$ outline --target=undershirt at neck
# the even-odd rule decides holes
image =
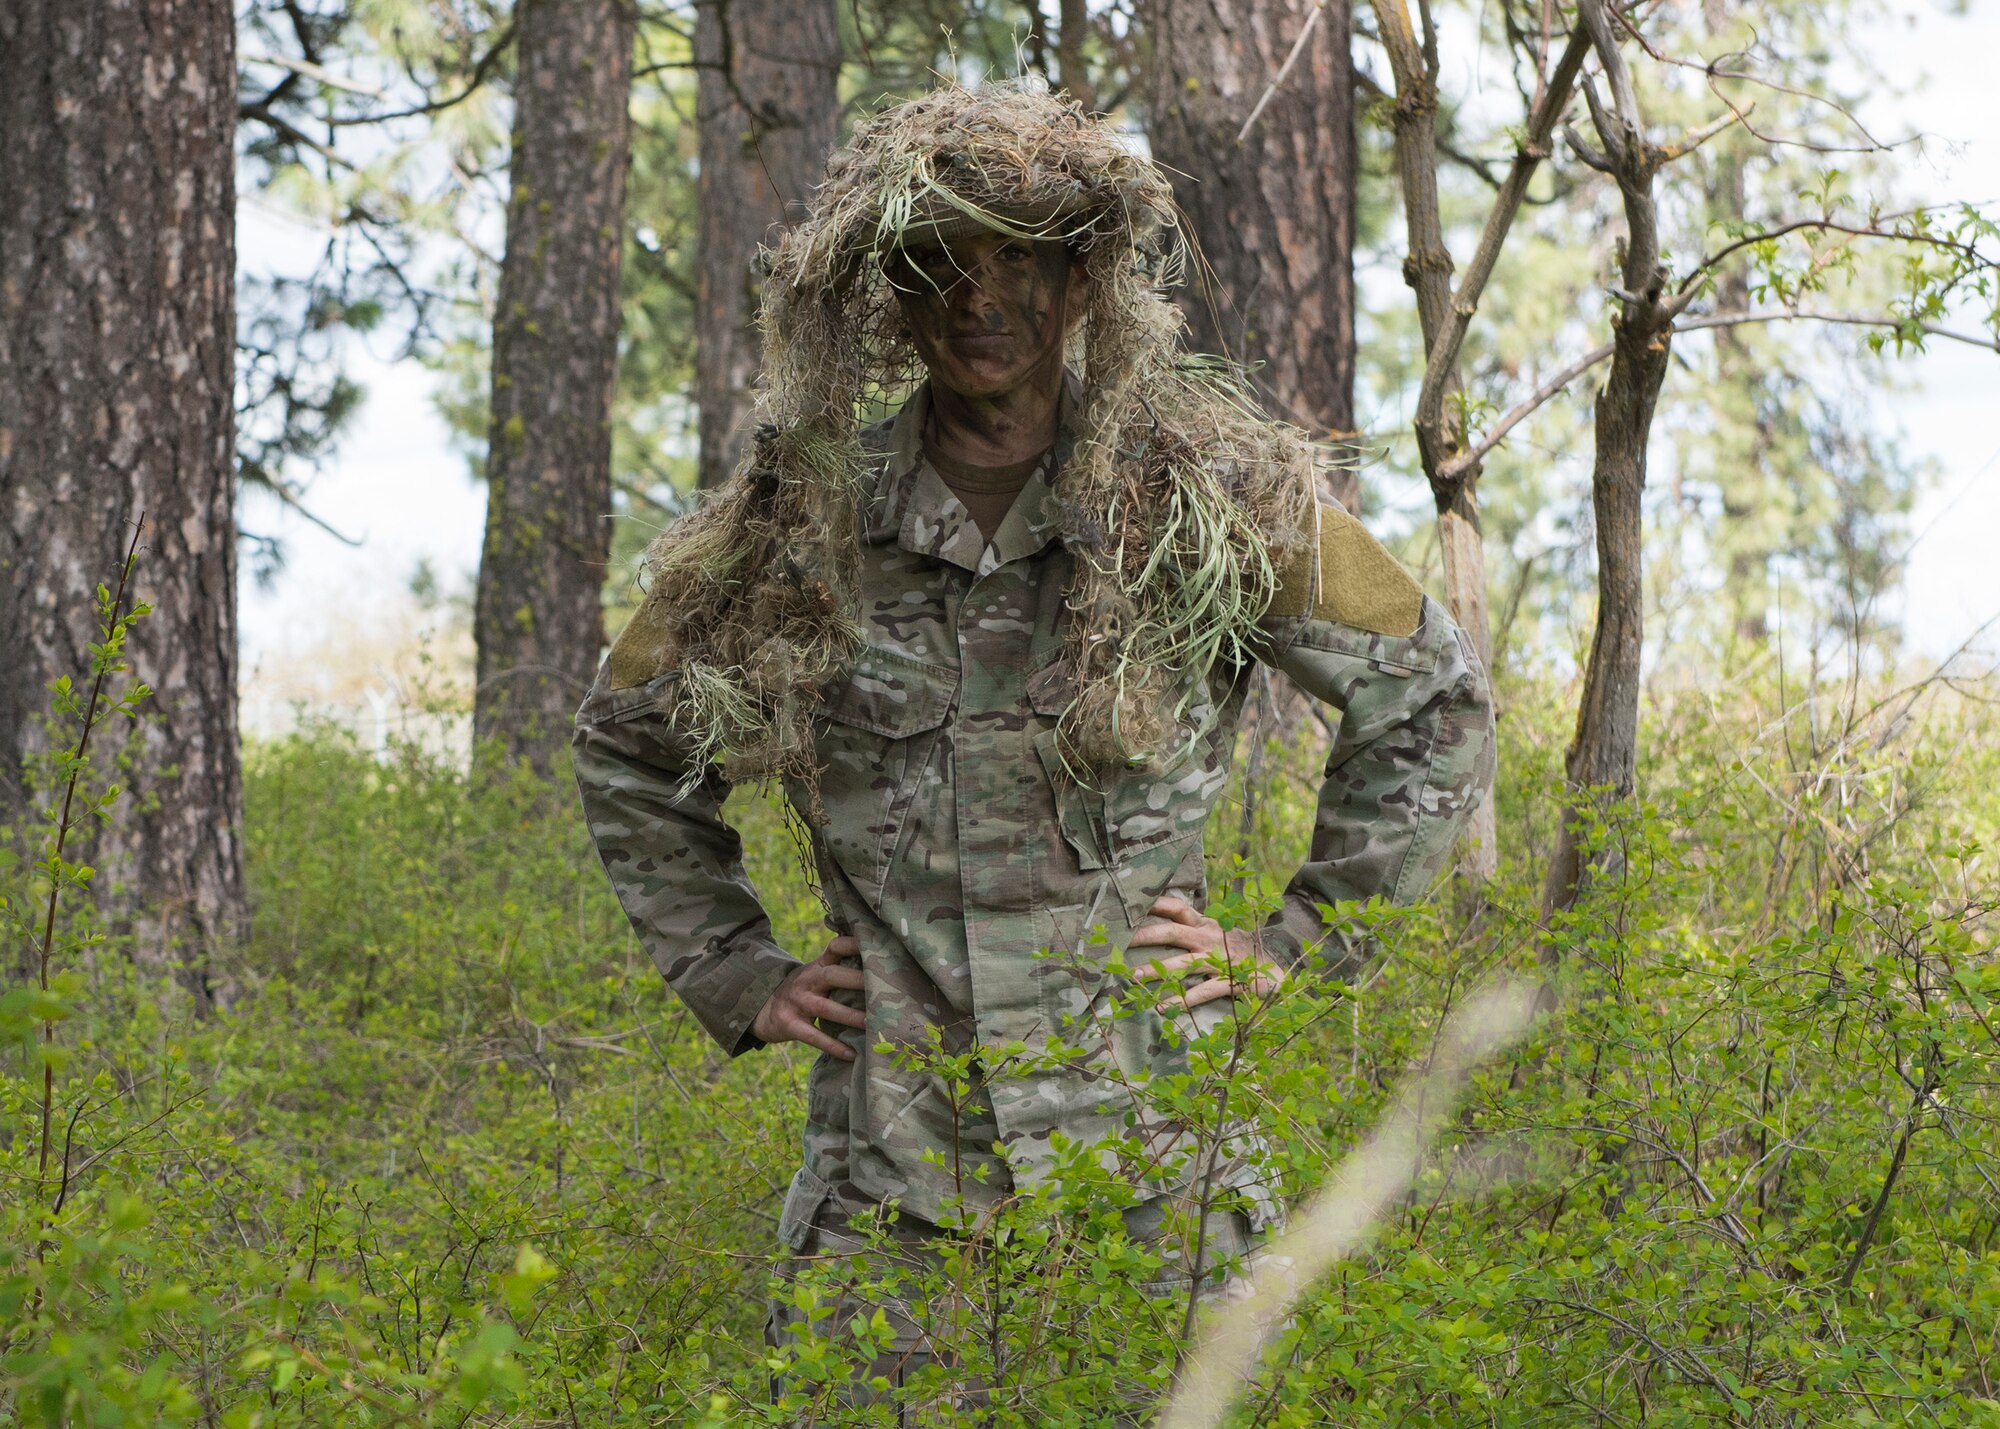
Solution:
[[[969,512],[985,539],[990,543],[1019,495],[1046,457],[1046,451],[1023,461],[1000,466],[983,466],[964,463],[940,454],[926,441],[924,454],[945,485]]]

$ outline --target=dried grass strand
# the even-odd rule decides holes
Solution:
[[[1183,719],[1212,673],[1247,659],[1255,628],[1275,592],[1275,569],[1308,536],[1317,450],[1302,432],[1263,416],[1235,367],[1182,352],[1183,319],[1168,295],[1186,269],[1186,249],[1168,181],[1109,125],[1027,83],[965,88],[952,84],[868,119],[832,158],[810,215],[769,254],[760,317],[765,359],[753,441],[731,481],[653,542],[647,559],[668,632],[657,653],[660,671],[681,670],[672,716],[731,779],[814,778],[812,729],[817,692],[852,660],[860,644],[858,514],[870,471],[859,440],[858,417],[922,375],[884,266],[907,237],[947,216],[967,217],[1012,236],[1068,243],[1090,281],[1090,297],[1074,349],[1085,390],[1072,454],[1055,481],[1061,536],[1074,561],[1068,653],[1081,694],[1060,721],[1065,755],[1079,771],[1148,762],[1184,742]]]

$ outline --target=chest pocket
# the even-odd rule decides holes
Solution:
[[[1073,776],[1063,760],[1053,728],[1036,737],[1036,749],[1054,789],[1064,834],[1084,869],[1118,868],[1148,850],[1200,834],[1210,806],[1227,780],[1226,748],[1219,751],[1213,732],[1215,710],[1205,698],[1184,715],[1178,742],[1146,768],[1086,772],[1083,780]],[[1036,714],[1055,720],[1068,709],[1076,686],[1066,662],[1058,660],[1029,678],[1029,703]]]
[[[951,667],[925,663],[882,646],[864,646],[845,675],[824,693],[818,740],[821,802],[828,818],[823,834],[827,850],[850,878],[863,888],[880,891],[921,776],[958,696],[959,672]]]

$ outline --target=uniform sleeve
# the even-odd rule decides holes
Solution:
[[[1445,867],[1459,829],[1490,788],[1494,774],[1493,719],[1488,683],[1469,639],[1352,517],[1336,508],[1322,508],[1320,538],[1310,556],[1281,577],[1280,595],[1264,623],[1265,659],[1308,693],[1341,711],[1338,732],[1326,762],[1309,853],[1265,929],[1266,948],[1289,965],[1304,959],[1335,976],[1350,975],[1374,953],[1361,932],[1325,923],[1321,906],[1379,896],[1400,904],[1421,896]]]
[[[629,688],[614,688],[613,653],[578,713],[573,741],[573,766],[590,832],[613,888],[648,955],[704,1028],[732,1057],[761,1044],[749,1028],[780,982],[800,965],[775,942],[771,923],[743,869],[741,840],[720,815],[727,786],[712,765],[684,793],[689,767],[680,743],[659,711],[660,680]]]

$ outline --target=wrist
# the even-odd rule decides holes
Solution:
[[[751,1036],[767,1046],[774,1040],[776,1018],[785,990],[797,975],[797,969],[787,974],[776,983],[753,1017],[749,1029]]]

